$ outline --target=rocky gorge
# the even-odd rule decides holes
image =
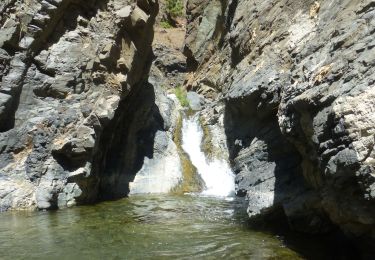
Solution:
[[[1,8],[3,24],[1,34],[2,39],[1,131],[1,209],[34,208],[49,209],[96,201],[100,198],[109,198],[123,196],[128,192],[123,187],[128,178],[117,171],[122,167],[120,157],[128,157],[131,162],[126,166],[130,176],[135,173],[140,166],[140,157],[148,152],[148,141],[143,145],[138,145],[139,140],[148,137],[163,125],[154,113],[158,113],[153,105],[155,101],[154,93],[147,93],[146,82],[151,60],[151,47],[154,20],[158,10],[156,2],[93,1],[88,4],[83,1],[11,1],[3,2]],[[138,128],[149,129],[148,133],[138,139],[126,140],[127,132],[137,132]],[[115,126],[123,135],[111,148],[107,145],[117,136],[112,130]],[[145,116],[148,120],[136,123],[137,116]],[[125,142],[135,149],[121,149]],[[144,93],[145,97],[140,105],[140,99]],[[101,177],[108,172],[107,178]],[[124,120],[130,123],[125,125]]]
[[[148,0],[98,0],[88,2],[76,0],[7,0],[0,3],[0,211],[27,209],[51,210],[121,198],[134,194],[199,192],[206,188],[192,157],[184,147],[183,132],[187,127],[185,119],[197,114],[203,132],[201,146],[208,162],[220,161],[229,163],[235,175],[235,195],[246,198],[247,214],[252,222],[286,220],[291,229],[305,234],[342,236],[366,258],[371,258],[375,241],[375,73],[375,2],[371,0],[317,1],[273,0],[186,0],[182,21],[168,15],[164,1]],[[167,20],[172,28],[164,28],[159,25]],[[191,108],[183,108],[185,100]]]
[[[373,1],[234,1],[189,1],[187,7],[188,23],[185,53],[191,73],[187,87],[215,100],[220,99],[224,107],[224,126],[232,165],[236,175],[236,190],[238,195],[247,197],[249,201],[248,214],[252,219],[274,214],[285,214],[291,227],[296,230],[313,233],[324,233],[336,225],[348,236],[362,239],[362,243],[371,248],[374,242],[374,101],[371,97],[374,90],[374,5]]]

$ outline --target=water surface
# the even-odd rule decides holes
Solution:
[[[0,259],[7,259],[222,259],[301,259],[298,254],[284,245],[282,241],[272,234],[252,231],[245,222],[247,218],[240,202],[235,200],[204,197],[193,195],[178,196],[166,195],[155,195],[151,196],[136,196],[118,201],[101,203],[97,205],[79,207],[52,212],[8,212],[0,214]]]

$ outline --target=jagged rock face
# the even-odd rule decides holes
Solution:
[[[139,156],[140,160],[138,165],[131,175],[125,175],[132,178],[130,181],[130,195],[136,194],[165,193],[169,192],[180,183],[182,176],[182,168],[179,157],[177,147],[173,140],[180,114],[180,106],[177,99],[173,99],[165,95],[164,91],[155,79],[154,75],[150,74],[150,84],[139,97],[138,100],[139,104],[136,108],[136,111],[132,111],[129,115],[134,121],[126,123],[130,128],[129,134],[124,136],[122,131],[119,132],[119,138],[114,138],[114,142],[111,146],[106,145],[113,154],[113,149],[118,147],[123,150],[125,154],[129,154],[133,151],[141,150]],[[122,163],[118,169],[120,173],[127,167],[127,161],[131,161],[131,157],[127,156],[119,160]],[[122,136],[128,139],[124,142],[132,143],[133,149],[128,149],[124,150],[123,147],[130,146],[122,143],[119,146],[118,141]],[[148,100],[144,98],[148,96],[154,96],[154,100]],[[149,111],[147,115],[141,115],[139,111]],[[125,186],[120,184],[119,187],[120,191]],[[108,185],[112,191],[115,185]],[[114,159],[118,156],[117,152],[114,152]],[[147,150],[142,151],[146,146]]]
[[[374,239],[375,223],[375,211],[374,194],[375,189],[374,116],[375,105],[373,99],[375,86],[374,65],[375,2],[370,0],[342,1],[269,1],[245,0],[215,1],[196,0],[187,2],[188,23],[185,53],[188,57],[188,67],[196,69],[189,81],[189,87],[209,97],[226,101],[225,115],[227,139],[233,165],[237,175],[237,190],[240,195],[246,195],[249,200],[249,215],[256,218],[281,207],[294,228],[305,231],[325,231],[333,222],[349,234]]]
[[[159,23],[168,19],[165,0],[159,1],[160,8],[154,26],[153,59],[148,78],[149,84],[137,98],[138,105],[129,113],[125,117],[133,118],[133,121],[126,120],[129,131],[119,131],[117,137],[113,139],[113,144],[107,146],[115,159],[118,154],[115,149],[123,150],[125,157],[119,160],[123,162],[131,161],[135,150],[141,150],[137,167],[131,170],[132,174],[127,174],[127,178],[131,177],[129,187],[129,196],[136,194],[156,194],[174,192],[182,182],[183,166],[179,156],[179,149],[174,140],[179,129],[180,115],[182,108],[175,96],[167,94],[172,88],[183,84],[186,70],[186,60],[180,50],[183,46],[184,34],[183,28],[162,28]],[[123,163],[116,169],[120,172],[127,168],[127,163]],[[117,184],[120,190],[127,186],[129,178],[122,184]],[[118,143],[118,139],[127,138],[123,143]],[[133,148],[124,151],[123,147],[129,146]],[[115,185],[111,184],[107,186],[112,190]],[[147,115],[140,111],[149,111]],[[129,133],[124,136],[124,132]]]
[[[0,2],[0,81],[0,211],[15,208],[33,208],[48,209],[95,201],[100,193],[102,198],[124,196],[128,188],[118,189],[119,185],[124,183],[138,166],[140,158],[147,152],[146,144],[132,149],[146,134],[140,134],[123,147],[116,146],[118,154],[109,151],[106,142],[123,144],[125,139],[146,129],[152,132],[164,127],[162,120],[158,118],[153,88],[145,83],[151,62],[152,27],[158,8],[157,2],[150,0],[129,1],[111,0],[84,1],[76,0],[28,0],[20,1],[10,0]],[[150,107],[138,111],[139,124],[131,128],[127,126],[135,116],[130,112],[140,107],[139,101],[144,93]],[[117,167],[124,158],[128,159],[126,167],[120,171]],[[127,148],[129,155],[122,156]],[[125,131],[120,138],[119,131]],[[142,121],[142,115],[148,119]]]
[[[150,75],[153,79],[153,84],[160,86],[164,89],[171,89],[183,85],[186,77],[187,68],[186,67],[186,57],[183,55],[182,50],[184,45],[185,31],[185,19],[182,17],[175,18],[171,17],[167,9],[167,0],[159,0],[160,8],[154,27],[155,35],[153,45],[154,58],[153,65],[151,68]],[[161,22],[169,21],[171,28],[165,28]],[[177,19],[179,23],[175,23]],[[172,27],[173,24],[176,27]]]
[[[165,44],[155,43],[153,47],[155,58],[153,62],[150,73],[153,79],[153,84],[161,87],[164,89],[171,89],[175,87],[183,85],[186,77],[186,59],[179,49],[177,50]],[[174,33],[170,33],[170,35]]]

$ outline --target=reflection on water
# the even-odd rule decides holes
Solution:
[[[216,259],[220,258],[229,259],[301,259],[298,254],[284,246],[282,242],[273,235],[252,231],[247,227],[245,212],[238,209],[243,209],[242,202],[188,195],[182,196],[160,195],[156,196],[136,196],[119,201],[102,203],[98,205],[80,207],[54,212],[8,212],[0,215],[0,259],[141,259]]]

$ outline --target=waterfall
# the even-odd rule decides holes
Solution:
[[[204,181],[207,189],[202,192],[203,195],[216,196],[220,196],[224,197],[233,195],[235,186],[234,181],[234,175],[227,161],[215,159],[209,160],[201,149],[201,145],[203,136],[203,130],[200,124],[198,114],[192,117],[183,119],[182,136],[182,147],[189,156],[192,163],[194,165]]]

